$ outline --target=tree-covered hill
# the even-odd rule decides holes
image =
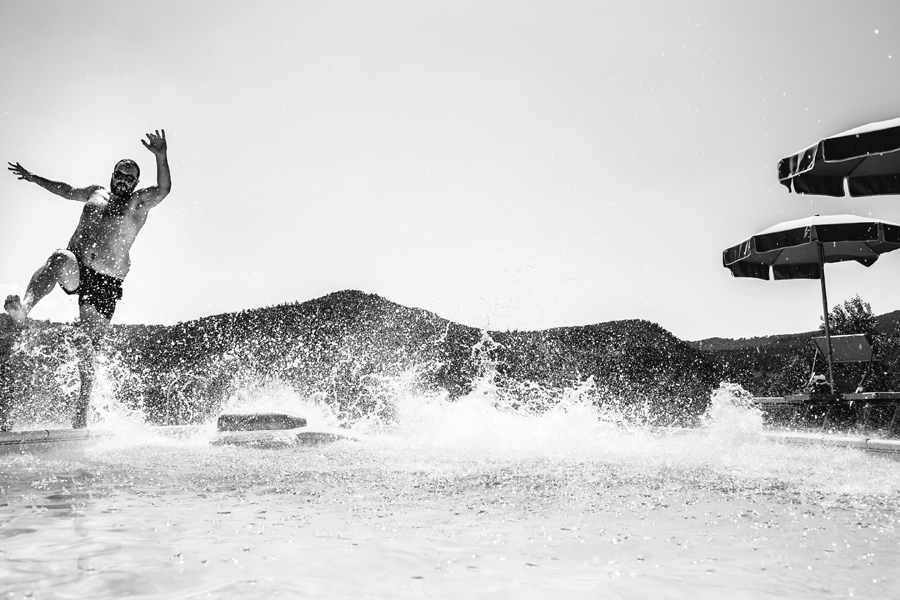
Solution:
[[[212,316],[175,325],[115,325],[105,345],[106,364],[116,375],[116,399],[143,410],[151,421],[162,423],[196,422],[214,416],[225,400],[243,387],[270,381],[289,386],[301,396],[318,396],[349,420],[374,411],[390,419],[384,396],[384,382],[402,378],[426,393],[446,393],[451,399],[468,394],[478,382],[490,377],[498,398],[508,398],[525,408],[540,409],[568,390],[587,384],[594,401],[632,409],[659,423],[690,423],[702,413],[719,376],[709,355],[682,341],[655,323],[631,320],[529,332],[485,332],[449,321],[429,311],[402,306],[376,295],[355,291],[341,291],[310,301]],[[33,321],[5,362],[1,392],[15,419],[36,418],[29,405],[65,413],[77,388],[73,382],[74,354],[69,351],[72,326]]]

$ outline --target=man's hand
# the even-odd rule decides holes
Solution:
[[[153,133],[146,133],[147,141],[141,139],[141,141],[144,146],[158,157],[166,157],[167,147],[165,135],[165,130],[156,130],[155,134]]]
[[[25,180],[29,182],[34,182],[34,175],[18,163],[14,164],[10,162],[7,164],[9,165],[8,170],[12,171],[20,180]],[[163,139],[163,144],[165,147],[165,142]]]
[[[156,165],[157,185],[142,189],[135,192],[138,200],[138,206],[140,210],[148,210],[159,204],[171,191],[171,177],[168,163],[165,130],[158,130],[154,133],[146,133],[147,141],[141,140],[143,145],[155,155]]]

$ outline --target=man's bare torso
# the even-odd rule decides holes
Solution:
[[[130,268],[130,250],[137,236],[147,219],[148,210],[142,208],[136,194],[131,194],[124,198],[112,196],[108,190],[100,186],[96,186],[85,205],[78,225],[68,244],[68,249],[73,252],[81,264],[88,266],[98,272],[124,280]]]

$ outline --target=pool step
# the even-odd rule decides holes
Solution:
[[[221,432],[252,431],[277,430],[296,429],[307,425],[306,419],[302,417],[297,417],[282,413],[223,413],[217,419],[217,430]]]
[[[247,414],[225,413],[218,417],[217,424],[218,433],[210,443],[216,446],[229,445],[271,449],[325,444],[352,438],[343,434],[317,431],[296,431],[306,426],[306,419],[281,413],[251,413]]]

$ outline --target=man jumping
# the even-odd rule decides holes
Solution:
[[[75,428],[85,427],[90,393],[93,382],[93,360],[94,348],[106,333],[117,302],[122,296],[122,283],[130,268],[130,250],[138,234],[146,222],[149,210],[161,202],[171,190],[165,130],[158,130],[140,142],[156,156],[157,185],[136,190],[141,170],[133,160],[123,159],[115,165],[108,190],[98,184],[76,189],[67,183],[52,181],[31,173],[19,164],[8,163],[9,169],[21,180],[32,182],[61,197],[85,203],[78,225],[65,250],[57,249],[32,276],[23,298],[13,294],[7,297],[3,307],[18,327],[23,327],[30,310],[58,284],[68,294],[78,294],[81,360],[79,366],[82,384],[73,422]]]

